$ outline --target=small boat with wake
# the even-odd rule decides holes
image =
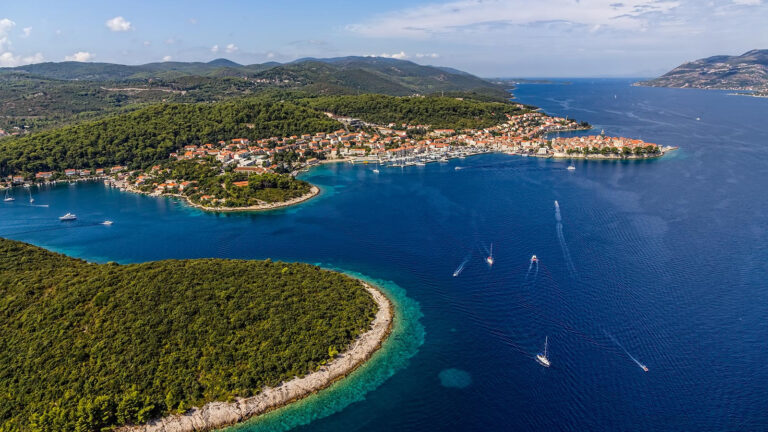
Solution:
[[[544,352],[542,353],[538,353],[535,357],[536,361],[540,364],[545,367],[550,367],[551,365],[547,355],[548,347],[548,337],[549,336],[545,337],[545,341]]]
[[[486,261],[489,266],[493,266],[494,262],[493,253],[493,244],[491,244],[490,248],[490,252],[488,258],[487,256]]]
[[[68,213],[63,216],[59,217],[59,220],[64,222],[65,221],[73,221],[77,219],[76,215],[71,213]]]

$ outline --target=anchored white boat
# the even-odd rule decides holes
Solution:
[[[10,202],[15,201],[15,198],[9,195],[9,189],[6,189],[6,191],[5,196],[3,201],[6,202]]]
[[[551,364],[547,356],[548,344],[548,337],[549,336],[545,337],[545,341],[544,352],[542,353],[538,353],[535,358],[538,363],[545,367],[550,367]]]
[[[575,166],[573,165],[571,165],[567,167],[567,170],[572,171],[576,170]]]
[[[63,216],[59,217],[60,221],[73,221],[77,219],[76,215],[71,213],[68,213]]]
[[[113,224],[113,221],[109,220],[104,220],[106,221],[102,222],[102,225],[106,225],[108,226]]]

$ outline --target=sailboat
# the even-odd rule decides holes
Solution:
[[[9,191],[10,189],[11,188],[7,189],[6,190],[5,196],[3,201],[6,202],[11,202],[15,201],[15,198],[9,195]]]
[[[548,337],[549,336],[545,337],[545,341],[544,352],[542,353],[538,353],[535,358],[538,363],[545,367],[550,367],[551,364],[547,356],[548,344]]]
[[[487,256],[486,261],[490,267],[491,266],[494,264],[493,251],[493,244],[491,244],[490,249],[490,253],[488,257]]]

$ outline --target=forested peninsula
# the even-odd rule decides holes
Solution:
[[[0,348],[0,430],[5,432],[28,431],[107,431],[115,427],[144,424],[153,419],[182,414],[215,401],[234,402],[251,401],[275,387],[288,389],[295,380],[312,378],[318,389],[348,372],[370,355],[386,335],[391,321],[388,303],[381,293],[355,279],[307,264],[214,259],[174,260],[125,265],[89,263],[12,240],[0,239]],[[289,401],[274,397],[274,389],[265,410]],[[358,355],[345,355],[345,360],[358,359],[359,363],[340,363],[337,356],[348,351]],[[307,395],[303,387],[294,387],[294,398]],[[241,417],[260,413],[251,409]]]

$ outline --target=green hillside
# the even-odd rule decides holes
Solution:
[[[375,315],[376,304],[359,282],[340,274],[308,265],[266,261],[176,260],[126,265],[88,263],[15,241],[0,239],[0,334],[0,430],[5,432],[28,431],[105,431],[112,425],[144,422],[149,419],[213,401],[251,395],[263,388],[316,369],[368,328]]]
[[[21,172],[30,173],[49,170],[61,171],[67,168],[90,168],[126,165],[132,168],[145,167],[158,161],[167,159],[170,153],[188,144],[201,144],[236,138],[247,138],[252,140],[274,136],[287,136],[310,132],[326,132],[338,129],[341,125],[318,111],[289,102],[275,102],[264,99],[252,98],[212,104],[158,104],[129,113],[11,139],[0,140],[0,175]]]
[[[423,124],[430,125],[435,128],[449,128],[458,129],[490,127],[506,120],[505,114],[520,114],[528,111],[513,104],[472,100],[465,100],[449,97],[396,97],[370,94],[357,96],[334,96],[310,98],[300,101],[312,108],[323,111],[328,111],[341,115],[359,118],[365,121],[385,125],[391,123],[400,124],[404,123],[412,125]]]
[[[329,59],[305,59],[286,64],[274,63],[240,65],[225,59],[219,59],[206,63],[169,62],[132,65],[69,62],[32,64],[13,68],[0,68],[0,128],[14,131],[41,130],[122,111],[136,109],[147,104],[162,102],[213,102],[256,94],[273,89],[300,91],[313,95],[377,93],[395,96],[449,94],[503,102],[510,97],[504,87],[454,69],[426,66],[403,60],[369,57],[345,57]]]

